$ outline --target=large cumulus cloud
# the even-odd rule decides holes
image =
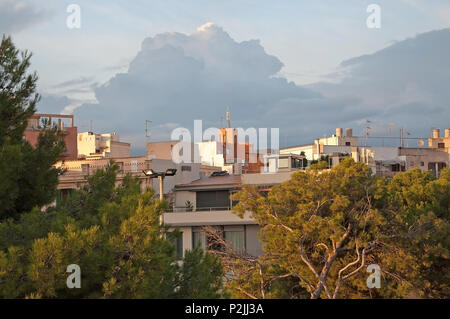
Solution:
[[[302,100],[321,97],[318,93],[299,87],[283,78],[273,77],[284,66],[277,58],[268,54],[257,40],[235,42],[222,28],[209,23],[199,28],[190,35],[175,33],[160,34],[144,40],[140,51],[130,64],[128,72],[117,74],[106,83],[96,88],[95,92],[98,104],[86,104],[76,110],[75,115],[81,119],[93,118],[101,128],[123,132],[122,135],[132,135],[143,130],[143,119],[152,120],[155,129],[165,123],[170,122],[189,127],[195,119],[203,119],[206,125],[219,126],[227,108],[231,108],[233,125],[245,127],[280,126],[283,122],[263,121],[265,114],[286,99]],[[300,104],[295,115],[299,120],[302,110]]]
[[[343,62],[339,67],[340,81],[314,84],[304,88],[275,75],[284,67],[281,61],[267,53],[257,40],[236,42],[221,28],[212,24],[206,24],[189,35],[178,33],[166,33],[147,38],[143,41],[141,49],[130,64],[127,72],[117,74],[106,83],[95,87],[95,93],[98,103],[82,105],[74,111],[78,122],[93,120],[96,128],[105,131],[116,131],[143,150],[145,120],[151,120],[153,137],[159,139],[169,139],[171,129],[178,125],[190,127],[194,119],[202,119],[207,126],[219,126],[227,108],[232,110],[232,125],[236,127],[280,127],[281,145],[284,146],[285,135],[289,135],[289,144],[310,142],[326,133],[331,133],[334,127],[353,127],[355,135],[363,135],[365,119],[372,120],[373,133],[385,134],[390,123],[394,123],[396,128],[403,127],[416,136],[427,136],[430,128],[448,126],[450,92],[449,88],[450,78],[450,29],[430,32],[394,44],[373,54],[353,58]]]

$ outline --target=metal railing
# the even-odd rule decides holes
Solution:
[[[167,209],[166,212],[170,213],[185,212],[189,213],[190,212],[204,212],[223,211],[231,211],[233,207],[227,206],[223,206],[225,207],[195,207],[197,208],[191,207],[193,208],[185,207],[175,207]]]

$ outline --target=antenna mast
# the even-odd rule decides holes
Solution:
[[[368,145],[369,130],[372,128],[370,126],[369,128],[369,124],[372,122],[370,120],[366,120],[365,138],[365,147],[369,146]]]
[[[145,120],[145,135],[147,140],[147,144],[149,142],[150,138],[150,132],[148,128],[148,123],[152,123],[153,122],[149,120]]]

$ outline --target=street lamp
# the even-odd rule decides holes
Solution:
[[[152,169],[149,169],[143,170],[144,175],[145,175],[150,178],[158,178],[159,184],[160,194],[160,200],[163,200],[163,181],[166,175],[167,176],[173,176],[176,174],[177,170],[177,169],[170,168],[163,172],[156,172]]]
[[[167,176],[174,176],[176,173],[177,169],[168,169],[164,172],[156,172],[152,169],[145,169],[147,170],[143,170],[144,175],[150,178],[158,178],[159,182],[160,196],[160,201],[164,200],[163,199],[163,181],[166,175]],[[163,214],[160,214],[159,219],[159,223],[161,227],[163,224]]]

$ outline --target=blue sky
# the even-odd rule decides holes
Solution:
[[[373,54],[398,42],[428,31],[450,28],[450,2],[442,0],[392,0],[374,1],[348,0],[344,1],[320,0],[301,1],[233,0],[224,1],[212,0],[136,0],[130,1],[108,0],[35,1],[29,0],[0,0],[0,18],[13,16],[12,20],[0,19],[0,33],[10,33],[18,47],[31,50],[34,54],[32,62],[40,77],[39,89],[43,95],[59,96],[71,100],[68,110],[84,103],[97,104],[99,91],[94,88],[104,85],[119,73],[127,72],[129,65],[140,51],[143,40],[167,32],[177,32],[188,35],[193,34],[198,27],[211,21],[225,32],[237,43],[257,38],[268,55],[275,56],[284,65],[276,74],[270,76],[282,77],[300,86],[307,85],[321,90],[322,86],[316,83],[334,80],[332,75],[340,71],[340,62],[356,57]],[[75,3],[81,6],[81,29],[70,29],[66,27],[67,5]],[[381,6],[381,29],[368,29],[366,25],[367,14],[366,9],[371,2]],[[133,133],[126,131],[125,135],[133,139]],[[336,91],[326,88],[320,93]],[[168,124],[160,120],[157,125]],[[101,125],[99,129],[112,129]]]

